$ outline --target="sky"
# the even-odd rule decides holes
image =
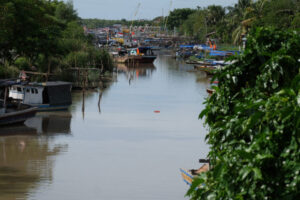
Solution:
[[[204,7],[215,4],[216,5],[231,6],[238,2],[238,0],[172,0],[172,6],[171,4],[171,0],[73,0],[74,7],[77,11],[78,15],[82,18],[87,18],[110,19],[120,19],[124,18],[128,20],[147,19],[152,19],[158,16],[167,15],[169,11],[178,8],[196,8],[197,6]],[[140,7],[136,16],[134,18],[134,14],[137,8],[140,2]]]

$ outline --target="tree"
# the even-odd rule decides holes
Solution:
[[[206,138],[210,146],[209,156],[212,167],[210,171],[201,175],[195,179],[188,193],[192,199],[268,199],[276,200],[300,198],[300,179],[299,175],[300,167],[300,76],[300,66],[299,62],[300,52],[300,34],[295,31],[288,30],[282,31],[272,28],[258,28],[250,33],[245,51],[242,55],[235,57],[236,62],[217,72],[214,78],[220,81],[215,93],[206,101],[206,108],[201,112],[200,117],[205,117],[206,123],[209,127],[209,132]]]
[[[195,12],[195,10],[188,8],[185,8],[181,9],[176,9],[169,13],[167,25],[169,29],[174,29],[172,28],[176,27],[178,28],[189,16],[190,15]]]
[[[2,59],[2,64],[4,64],[4,60],[11,60],[12,58],[10,51],[11,49],[13,39],[14,23],[16,21],[15,17],[15,13],[16,11],[12,2],[1,0],[0,3],[0,58],[1,56],[0,62]]]
[[[3,16],[0,16],[1,20],[1,34],[0,47],[0,51],[6,58],[10,59],[14,56],[19,55],[28,57],[29,60],[34,61],[40,53],[53,54],[57,48],[57,39],[60,35],[62,28],[62,24],[59,22],[52,16],[53,10],[50,3],[40,0],[16,0],[10,1],[4,0],[2,9],[5,10]]]
[[[61,2],[57,2],[55,6],[55,17],[60,20],[64,22],[65,23],[71,22],[73,21],[77,21],[79,18],[76,11],[73,6],[73,1],[71,0],[69,0],[65,3]]]
[[[263,9],[263,16],[260,21],[259,24],[268,24],[268,25],[284,29],[292,26],[293,19],[296,17],[300,10],[299,9],[300,2],[296,0],[270,0],[272,1],[267,1],[266,4]]]
[[[7,75],[5,71],[12,65],[16,65],[21,69],[35,69],[42,72],[62,71],[62,68],[73,65],[66,62],[69,58],[80,57],[80,66],[86,66],[92,63],[89,59],[94,52],[88,49],[96,50],[92,42],[92,37],[84,35],[83,29],[78,22],[79,18],[73,7],[72,1],[62,2],[64,1],[26,0],[0,0],[0,64],[4,66],[1,73]],[[11,72],[15,72],[17,68],[12,68]],[[100,57],[104,59],[109,59],[106,57]],[[103,63],[108,61],[101,60]],[[108,68],[111,66],[103,66]]]

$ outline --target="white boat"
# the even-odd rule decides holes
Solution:
[[[18,123],[22,123],[26,120],[32,117],[34,117],[37,111],[37,109],[38,108],[27,105],[20,103],[17,104],[9,101],[7,97],[8,97],[8,87],[9,87],[16,82],[8,80],[7,80],[0,80],[0,126],[5,125],[15,124]]]
[[[71,94],[72,85],[68,82],[56,81],[50,81],[52,82],[36,83],[21,83],[10,86],[9,91],[9,97],[15,101],[19,101],[24,104],[30,105],[36,107],[38,107],[38,111],[44,111],[63,110],[67,109],[71,105],[72,101]]]

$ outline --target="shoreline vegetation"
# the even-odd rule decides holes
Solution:
[[[95,48],[94,40],[93,36],[84,33],[84,29],[79,22],[80,19],[73,7],[72,1],[65,2],[59,1],[29,0],[30,1],[20,0],[14,0],[12,1],[4,1],[0,7],[0,17],[1,21],[0,28],[0,78],[16,78],[21,70],[28,71],[32,71],[40,75],[34,78],[40,81],[44,81],[51,77],[44,76],[43,73],[47,73],[53,75],[58,75],[61,79],[64,71],[74,69],[92,67],[100,70],[101,74],[113,71],[113,62],[107,50]]]
[[[212,87],[215,91],[205,102],[206,106],[199,117],[204,118],[209,130],[206,140],[210,146],[209,157],[211,166],[211,170],[194,178],[192,185],[187,194],[192,199],[273,199],[298,199],[300,195],[300,179],[298,175],[300,168],[300,104],[299,100],[300,90],[300,33],[292,30],[280,30],[273,28],[256,28],[251,31],[248,37],[247,44],[243,54],[232,57],[236,62],[217,71],[213,79],[218,81],[218,86]]]
[[[300,195],[300,77],[300,0],[239,0],[232,8],[213,5],[206,7],[175,9],[166,17],[159,16],[152,20],[138,20],[130,21],[124,20],[80,19],[73,7],[72,1],[20,0],[2,0],[0,6],[0,78],[16,78],[21,70],[45,74],[36,78],[37,81],[46,80],[55,74],[60,79],[76,82],[87,84],[88,80],[111,75],[114,69],[113,60],[107,50],[97,46],[93,36],[85,33],[83,27],[92,28],[106,27],[115,24],[141,26],[147,25],[161,27],[160,31],[168,36],[177,35],[191,38],[185,43],[205,43],[209,37],[219,44],[225,44],[223,50],[231,49],[246,43],[243,53],[231,57],[232,64],[217,70],[212,81],[217,81],[219,85],[213,87],[214,92],[206,101],[206,106],[199,117],[204,118],[209,131],[205,139],[210,146],[209,158],[211,170],[196,176],[187,194],[192,199],[228,199],[241,200],[245,199],[286,200],[299,199]],[[98,74],[88,70],[98,70]],[[197,61],[196,56],[190,59]]]

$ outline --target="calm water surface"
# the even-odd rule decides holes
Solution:
[[[192,66],[188,66],[174,60],[167,56],[160,56],[153,65],[131,68],[120,66],[116,81],[110,84],[100,96],[98,91],[89,91],[84,96],[79,92],[73,92],[73,104],[69,110],[64,112],[40,113],[34,118],[27,120],[23,126],[0,128],[0,199],[11,200],[17,199],[40,200],[51,200],[55,199],[70,200],[145,200],[182,200],[188,188],[180,176],[179,168],[196,168],[200,166],[197,159],[205,158],[208,152],[208,146],[204,141],[206,130],[198,116],[204,106],[203,102],[207,96],[206,89],[209,85],[209,81],[205,74],[192,72]],[[154,113],[157,109],[161,113]]]

